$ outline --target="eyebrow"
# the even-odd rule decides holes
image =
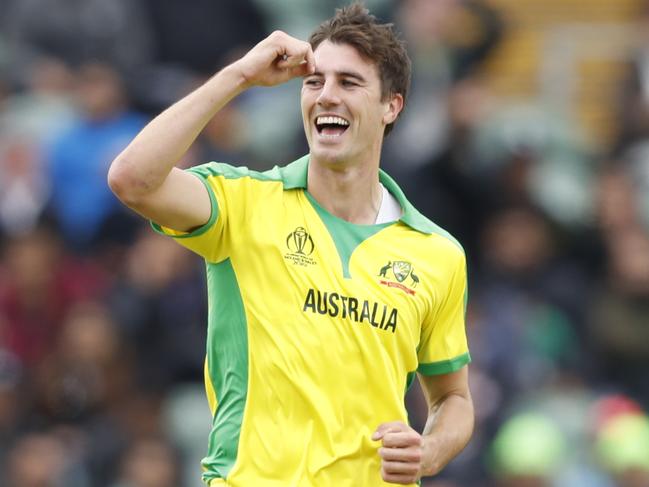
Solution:
[[[366,82],[366,79],[360,74],[356,72],[352,71],[336,71],[335,73],[337,77],[352,78],[364,83]],[[309,76],[323,76],[324,74],[317,70]]]

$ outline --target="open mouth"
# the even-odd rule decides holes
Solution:
[[[337,116],[320,116],[316,118],[315,125],[318,132],[321,135],[329,137],[337,137],[343,134],[349,126],[349,122],[342,118]]]

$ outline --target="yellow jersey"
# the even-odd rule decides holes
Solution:
[[[470,361],[465,331],[466,267],[464,252],[456,240],[426,218],[409,203],[396,183],[381,170],[380,181],[402,206],[403,214],[399,221],[375,225],[356,225],[335,217],[318,205],[306,188],[309,159],[308,155],[288,165],[261,172],[214,162],[188,169],[205,183],[213,205],[209,222],[189,234],[152,224],[157,229],[203,257],[206,261],[209,306],[205,382],[213,418],[203,470],[203,480],[211,486],[252,487],[307,487],[382,486],[377,442],[370,439],[379,423],[408,419],[403,397],[415,374],[443,374],[458,370]]]

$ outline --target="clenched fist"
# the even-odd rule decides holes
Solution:
[[[281,31],[275,31],[255,46],[243,57],[233,64],[239,71],[245,82],[246,87],[257,86],[275,86],[296,77],[301,77],[313,73],[315,69],[315,64],[313,51],[309,43],[292,37]]]
[[[384,481],[399,484],[411,484],[417,482],[421,476],[423,453],[423,439],[419,433],[403,422],[388,422],[380,425],[372,436],[372,440],[382,442],[382,446],[378,450],[381,460],[381,474]]]

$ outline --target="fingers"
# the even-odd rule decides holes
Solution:
[[[405,448],[411,446],[423,446],[423,441],[420,435],[414,431],[408,431],[404,432],[389,432],[384,435],[382,443],[384,447],[393,448]]]
[[[390,462],[382,461],[381,471],[382,479],[388,482],[407,484],[410,484],[416,482],[419,476],[419,465],[417,464],[402,462]]]
[[[387,473],[382,471],[381,475],[383,480],[388,483],[408,485],[415,483],[419,480],[417,479],[413,479],[412,475],[402,474],[393,474]]]
[[[309,43],[292,37],[281,31],[276,31],[259,43],[242,58],[235,63],[246,88],[253,86],[273,86],[287,81],[295,77],[301,77],[312,73],[315,69],[314,54]]]
[[[383,447],[378,449],[379,456],[385,461],[389,462],[393,461],[398,462],[420,462],[422,459],[422,452],[420,448],[414,447],[397,448]]]
[[[392,432],[406,431],[412,429],[407,425],[400,421],[395,421],[393,422],[388,422],[380,424],[372,436],[372,440],[376,441],[382,439],[387,432]]]
[[[297,77],[303,77],[314,72],[311,70],[309,68],[305,62],[285,69],[283,71],[286,80],[291,79]]]
[[[306,63],[307,74],[312,74],[315,70],[315,56],[313,50],[309,43],[309,48],[306,53],[305,57]]]
[[[296,75],[304,75],[312,73],[315,69],[315,64],[313,52],[310,44],[292,39],[292,42],[285,47],[285,51],[279,58],[277,62],[277,67],[281,69],[287,69]]]
[[[423,458],[423,439],[420,434],[403,422],[388,422],[380,425],[372,436],[372,440],[381,440],[382,446],[377,450],[381,460],[381,474],[384,481],[399,484],[410,484],[416,482],[420,476]]]

